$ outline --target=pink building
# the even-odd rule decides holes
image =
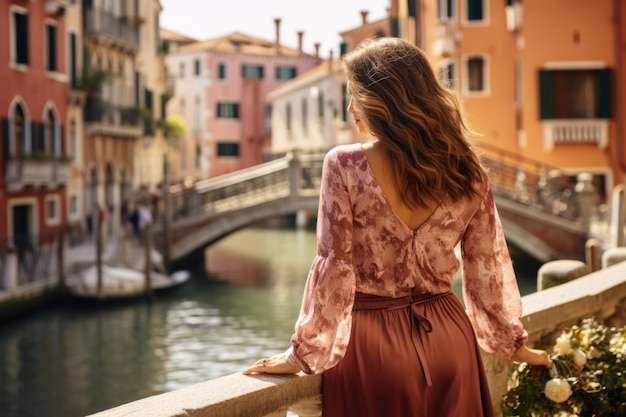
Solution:
[[[69,98],[68,81],[74,79],[74,67],[68,66],[68,62],[73,62],[68,55],[72,53],[76,44],[75,34],[68,33],[66,26],[65,9],[72,2],[66,1],[41,1],[33,2],[0,0],[0,77],[2,84],[0,95],[0,113],[2,146],[0,164],[0,237],[2,245],[7,236],[20,251],[20,244],[30,244],[36,236],[44,236],[62,229],[66,222],[66,187],[69,169],[65,139],[67,110]]]
[[[216,176],[262,163],[270,147],[271,107],[266,95],[289,80],[317,66],[322,61],[316,44],[314,54],[304,53],[302,46],[303,33],[298,32],[299,46],[296,50],[280,44],[280,19],[276,19],[276,40],[268,41],[236,32],[226,36],[182,46],[175,52],[168,55],[166,61],[169,73],[176,78],[175,93],[168,105],[168,114],[181,114],[187,122],[188,134],[181,141],[181,165],[178,175],[205,178]]]

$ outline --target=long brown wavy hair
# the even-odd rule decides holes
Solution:
[[[397,38],[380,38],[364,41],[353,51],[342,58],[354,107],[364,116],[370,132],[379,142],[389,159],[399,193],[409,207],[425,206],[429,200],[441,201],[446,196],[454,201],[475,193],[473,185],[484,175],[477,155],[470,142],[472,133],[463,120],[456,94],[442,86],[436,77],[430,64],[421,50],[408,42]]]

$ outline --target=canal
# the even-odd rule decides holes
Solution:
[[[287,346],[300,303],[304,282],[315,251],[315,232],[305,230],[248,228],[223,239],[207,251],[207,274],[199,274],[189,283],[173,292],[159,295],[154,302],[143,301],[109,305],[92,306],[72,302],[55,306],[3,324],[0,328],[0,417],[80,417],[141,398],[176,389],[239,371],[260,357],[283,351]],[[512,249],[522,294],[536,291],[536,272],[539,264]],[[453,290],[459,295],[461,283],[457,281]]]

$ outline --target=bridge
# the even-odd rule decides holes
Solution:
[[[164,215],[155,221],[154,232],[155,245],[173,262],[192,256],[202,256],[206,247],[233,232],[264,220],[301,212],[315,215],[317,211],[322,167],[324,154],[287,153],[284,157],[253,167],[211,179],[199,181],[191,188],[174,190],[166,195]],[[483,144],[483,161],[488,170],[496,202],[508,241],[543,262],[553,259],[584,259],[586,241],[590,236],[590,226],[593,215],[595,194],[590,179],[583,176],[577,182],[561,174],[560,170]]]

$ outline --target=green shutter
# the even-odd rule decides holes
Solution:
[[[483,0],[468,0],[467,7],[467,19],[470,21],[483,20]]]
[[[553,119],[554,117],[553,86],[553,70],[539,70],[539,88],[540,110],[540,119]]]
[[[416,0],[406,0],[408,3],[408,15],[411,17],[416,17]]]
[[[391,37],[398,37],[399,35],[399,25],[398,18],[396,17],[391,17],[390,20],[389,24],[390,26]]]
[[[612,70],[610,69],[606,68],[597,70],[598,88],[598,100],[597,117],[601,119],[611,119],[612,96],[611,94],[612,74]]]

